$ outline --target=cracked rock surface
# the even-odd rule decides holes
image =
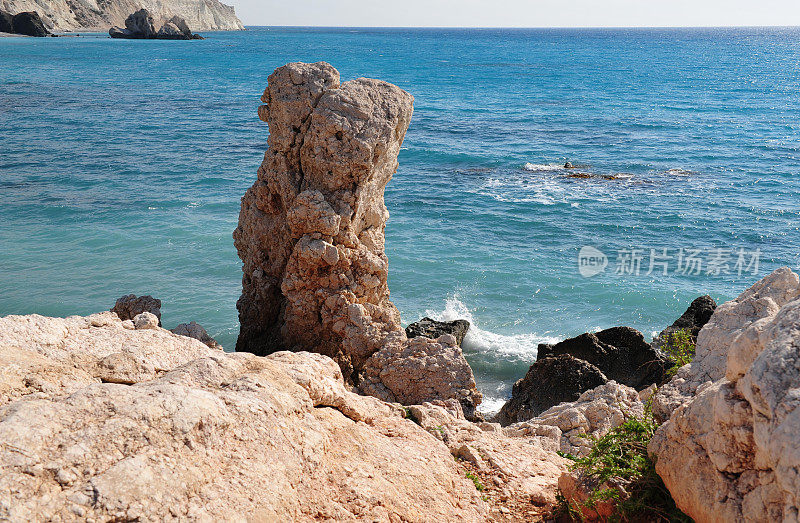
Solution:
[[[279,352],[263,358],[247,353],[228,354],[188,337],[176,335],[160,328],[133,329],[111,312],[85,317],[12,316],[0,318],[0,519],[16,521],[71,520],[173,520],[280,521],[359,520],[382,521],[483,521],[488,508],[444,444],[408,419],[398,407],[347,391],[338,365],[320,354]]]

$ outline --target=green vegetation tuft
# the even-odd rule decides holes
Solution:
[[[466,472],[466,477],[472,481],[477,491],[482,492],[485,488],[485,487],[480,480],[478,476],[473,473],[469,471]]]
[[[410,420],[418,425],[421,425],[420,421],[414,416],[410,408],[408,407],[402,407],[404,412],[404,416],[405,418]]]
[[[649,409],[643,417],[633,417],[601,438],[593,438],[593,445],[590,454],[583,458],[561,453],[565,457],[573,461],[573,470],[580,470],[591,483],[597,486],[584,503],[585,508],[593,508],[600,502],[610,500],[615,501],[616,511],[610,521],[651,521],[688,522],[693,521],[677,508],[669,492],[655,471],[655,464],[647,453],[647,445],[655,432],[657,425]],[[559,500],[560,515],[573,520],[581,520],[580,511],[570,505],[562,496]],[[627,495],[623,497],[619,489],[607,485],[623,485]]]
[[[682,329],[669,334],[663,349],[667,355],[671,357],[675,362],[675,366],[667,371],[667,378],[671,379],[681,367],[691,362],[695,356],[696,342],[688,329]]]

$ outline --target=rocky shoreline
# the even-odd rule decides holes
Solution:
[[[0,322],[0,519],[15,521],[48,520],[533,521],[549,518],[560,498],[571,502],[583,495],[569,458],[589,456],[595,440],[652,410],[660,423],[648,447],[659,475],[680,509],[697,521],[790,521],[798,519],[800,482],[800,279],[788,268],[778,270],[719,308],[702,296],[651,345],[633,329],[617,327],[540,347],[539,357],[495,422],[483,420],[476,410],[482,399],[459,343],[468,326],[423,321],[404,330],[388,294],[383,191],[397,167],[397,156],[413,110],[413,96],[391,84],[363,78],[343,83],[331,65],[293,63],[277,69],[269,78],[258,116],[270,126],[269,146],[255,182],[244,196],[234,243],[243,262],[242,295],[237,306],[242,327],[235,353],[227,353],[194,322],[168,330],[160,326],[161,302],[151,297],[123,296],[110,311],[83,317],[5,316]],[[697,340],[694,359],[671,376],[674,361],[660,350],[671,333],[680,331]]]

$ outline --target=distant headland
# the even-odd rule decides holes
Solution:
[[[45,27],[52,32],[73,31],[91,31],[106,32],[111,26],[124,26],[126,17],[143,7],[160,19],[168,20],[176,16],[182,18],[194,31],[244,30],[244,26],[236,15],[233,7],[222,3],[218,0],[187,0],[178,2],[171,0],[113,0],[96,4],[96,9],[91,7],[89,3],[71,2],[64,0],[0,0],[0,10],[13,14],[35,11],[39,14]]]

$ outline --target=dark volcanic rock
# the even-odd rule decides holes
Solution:
[[[51,36],[50,32],[45,26],[37,12],[23,12],[17,14],[12,17],[12,31],[4,31],[28,36],[41,37]]]
[[[590,363],[567,354],[563,354],[554,357],[540,358],[532,365],[525,376],[514,384],[511,397],[492,421],[497,422],[504,426],[533,418],[553,406],[565,402],[576,401],[582,393],[608,382],[602,371]]]
[[[161,300],[154,298],[149,295],[138,297],[133,294],[120,297],[110,311],[116,313],[121,320],[132,320],[134,317],[143,312],[149,312],[155,315],[159,321],[158,325],[161,326]]]
[[[653,341],[653,346],[661,348],[668,340],[670,335],[675,332],[682,330],[687,330],[695,341],[701,328],[708,322],[715,310],[717,305],[714,299],[707,295],[705,295],[695,299],[681,317],[676,320],[673,324],[662,331]]]
[[[168,20],[157,31],[153,15],[145,9],[141,9],[128,16],[125,22],[125,28],[113,27],[108,31],[111,38],[135,39],[159,39],[180,40],[203,39],[200,35],[193,34],[183,18],[175,16]]]
[[[444,334],[450,334],[454,336],[458,345],[460,346],[471,324],[466,320],[458,320],[446,322],[441,322],[425,317],[420,320],[409,325],[405,328],[406,334],[409,339],[421,336],[433,339],[436,339]]]
[[[147,9],[140,9],[127,17],[125,21],[125,26],[127,30],[134,34],[142,35],[141,38],[154,38],[156,33],[154,18],[152,14]]]
[[[9,33],[14,33],[13,24],[13,15],[4,11],[0,11],[0,32]]]
[[[627,327],[615,327],[595,333],[586,333],[553,345],[539,344],[538,353],[539,359],[566,354],[582,359],[598,367],[611,380],[641,390],[652,384],[658,384],[663,381],[667,370],[674,364],[666,355],[646,342],[642,334],[634,329]]]

